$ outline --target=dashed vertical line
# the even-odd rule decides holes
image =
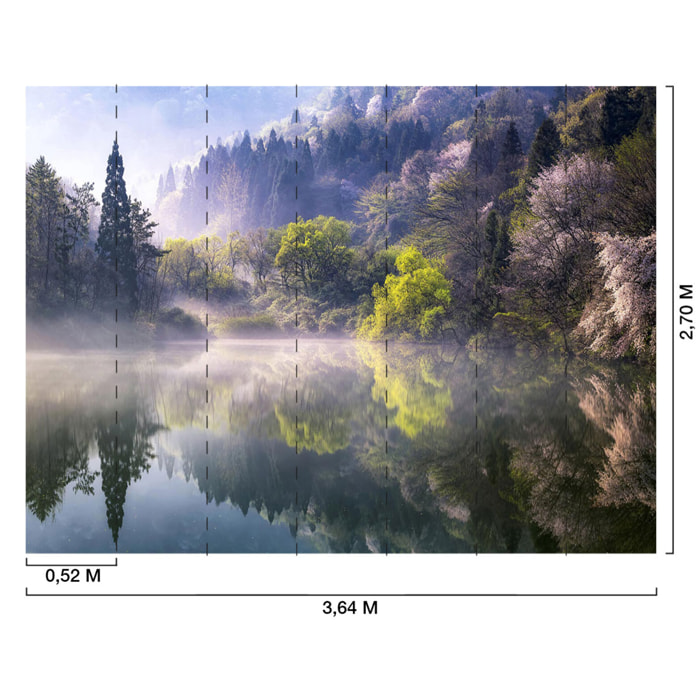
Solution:
[[[209,374],[209,337],[208,291],[209,273],[208,260],[205,255],[205,370],[205,475],[206,506],[209,502],[209,441],[208,437],[209,423],[209,388],[208,384]],[[205,137],[206,150],[205,163],[205,170],[207,178],[205,188],[205,227],[209,222],[208,201],[209,185],[208,181],[209,169],[208,159],[209,151],[208,147],[209,139],[207,126]],[[208,516],[205,518],[205,552],[207,557],[209,552],[208,532],[209,528]],[[208,227],[205,236],[205,246],[207,254],[209,247]],[[205,125],[209,124],[209,109],[205,107]],[[208,105],[208,84],[205,84],[205,99]]]
[[[118,351],[118,256],[117,252],[118,238],[118,187],[117,182],[118,178],[115,178],[115,249],[114,253],[115,267],[115,352]],[[117,402],[115,406],[115,426],[119,425],[118,398],[118,358],[115,358],[115,402]],[[117,102],[118,98],[118,85],[115,83],[115,128],[117,126],[118,112],[118,106]],[[118,128],[115,129],[115,143],[118,143]],[[116,451],[117,439],[115,434],[115,455],[119,455]]]
[[[567,354],[564,365],[565,389],[565,406],[564,410],[565,426],[564,425],[565,433],[566,449],[569,450],[569,426],[568,403],[568,363],[569,359]],[[564,85],[564,100],[565,118],[564,133],[568,135],[568,85]],[[568,537],[569,521],[567,520],[565,524],[564,539],[564,550],[565,556],[568,556]],[[564,159],[564,171],[567,172],[568,168],[568,150],[565,150],[566,155]],[[568,289],[568,266],[565,270],[565,284]],[[568,179],[565,176],[565,183],[568,183]],[[568,190],[568,184],[564,185]],[[568,200],[568,192],[566,197]]]
[[[298,322],[299,318],[298,307],[298,274],[295,278],[295,391],[295,504],[296,513],[294,537],[295,539],[295,556],[298,556],[298,509],[299,495],[298,472],[299,435],[298,416],[298,400],[299,396],[298,383],[298,347]],[[295,208],[298,207],[298,134],[295,134],[294,146],[295,168]],[[295,121],[297,125],[299,121],[298,101],[295,108]],[[297,229],[295,241],[295,249],[298,254],[299,235]],[[295,100],[298,100],[298,85],[295,85]],[[295,213],[295,224],[298,224],[298,209]]]
[[[384,430],[385,444],[385,502],[384,506],[385,514],[385,555],[388,556],[389,550],[389,470],[388,445],[388,307],[385,316],[385,422]],[[385,131],[385,172],[387,179],[385,186],[385,270],[388,275],[388,259],[387,255],[388,249],[388,187],[389,157],[388,126]],[[388,84],[385,84],[385,124],[388,125],[388,110],[389,103],[388,96]]]
[[[478,336],[476,336],[474,345],[475,365],[474,415],[474,427],[475,443],[474,466],[474,482],[475,506],[478,501],[478,489],[476,486],[476,481],[478,477],[478,465],[480,458],[480,443],[478,413]],[[478,231],[478,213],[479,209],[478,202],[478,101],[475,105],[474,116],[475,130],[474,161],[475,165],[474,172],[474,217],[475,231]],[[477,283],[478,276],[475,276],[475,295],[478,306],[478,297],[479,291]],[[474,553],[478,557],[478,542],[474,543]],[[475,98],[478,100],[478,85],[475,85]],[[477,234],[477,241],[480,239]]]

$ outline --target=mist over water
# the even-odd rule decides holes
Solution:
[[[298,551],[403,552],[655,551],[655,511],[654,384],[640,370],[621,365],[591,367],[581,362],[566,367],[560,360],[536,361],[510,353],[470,352],[451,346],[384,344],[302,338],[295,353],[294,340],[212,341],[206,354],[201,343],[160,343],[124,354],[119,361],[118,394],[115,398],[115,352],[107,350],[30,352],[27,359],[27,546],[28,552],[204,552],[291,552]]]

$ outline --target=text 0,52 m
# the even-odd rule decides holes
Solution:
[[[79,568],[64,568],[57,570],[52,568],[48,568],[45,573],[45,578],[48,583],[78,583],[82,582],[89,583],[99,583],[101,572],[99,568],[94,569],[86,568],[83,574]]]

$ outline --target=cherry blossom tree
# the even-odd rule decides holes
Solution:
[[[656,291],[656,232],[644,237],[614,237],[608,234],[602,234],[598,237],[600,248],[597,258],[604,282],[600,291],[585,308],[579,325],[589,342],[588,349],[610,358],[618,358],[633,350],[638,356],[654,357],[656,347],[655,305]]]
[[[510,259],[514,285],[507,290],[520,318],[529,322],[534,318],[551,325],[559,332],[566,352],[571,353],[570,337],[577,325],[585,305],[593,296],[597,251],[596,236],[607,227],[606,214],[610,192],[613,186],[613,171],[611,165],[584,155],[571,158],[543,171],[533,182],[534,190],[529,199],[529,215],[514,235],[514,251]]]

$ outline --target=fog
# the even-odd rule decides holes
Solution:
[[[114,86],[96,87],[27,87],[26,162],[32,164],[41,154],[61,173],[65,174],[77,183],[94,182],[96,191],[100,192],[104,183],[106,160],[117,129],[120,146],[129,157],[125,160],[125,178],[131,194],[153,210],[159,176],[168,170],[169,165],[195,164],[198,155],[205,147],[205,135],[215,144],[219,138],[225,141],[247,129],[254,135],[267,123],[291,114],[299,99],[307,98],[318,92],[318,88],[305,88],[296,99],[294,87],[209,87],[207,98],[204,87],[141,87],[119,86],[116,94]],[[115,104],[119,109],[115,119]]]

